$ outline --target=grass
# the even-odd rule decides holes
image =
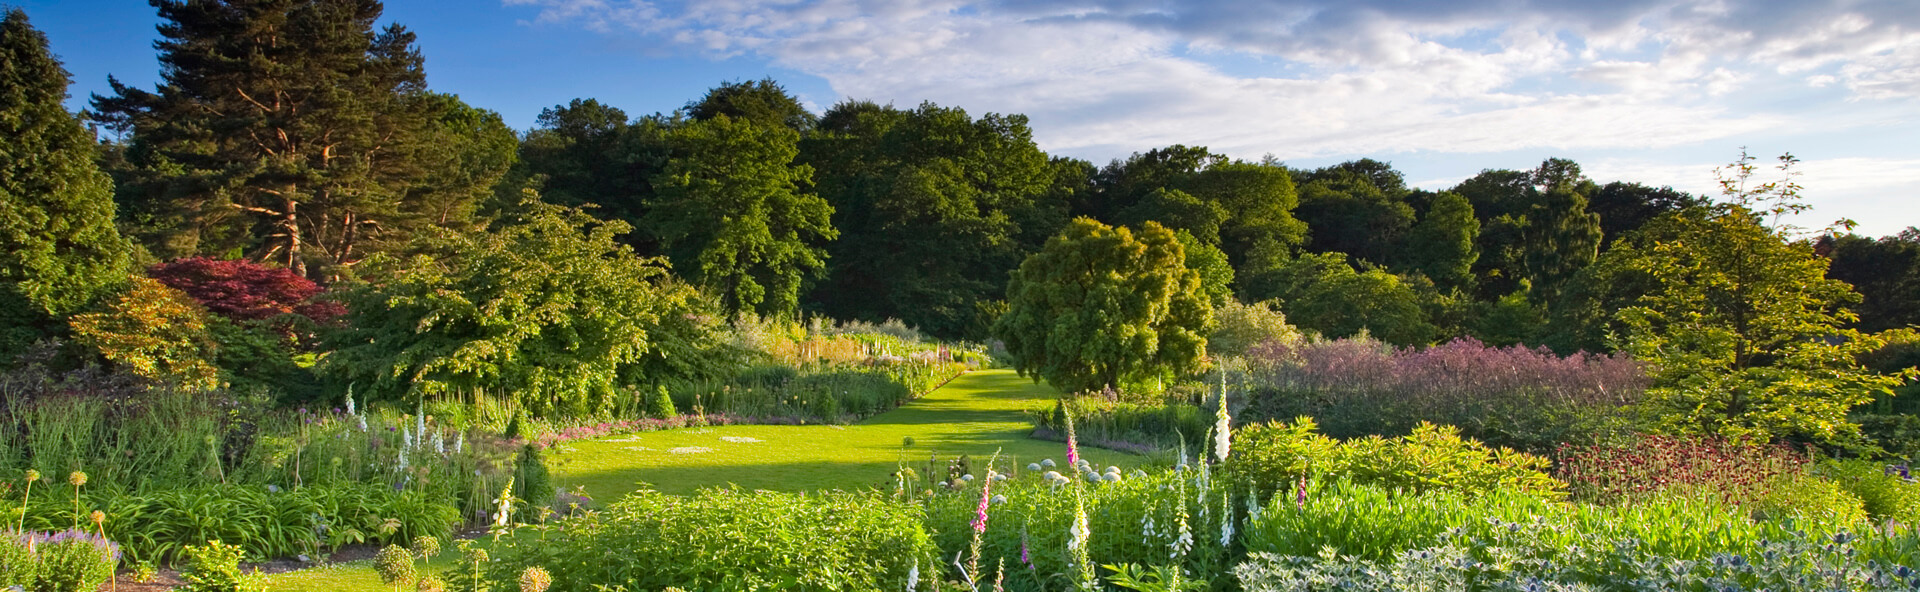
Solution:
[[[805,491],[885,486],[902,460],[924,469],[929,456],[939,456],[941,464],[963,454],[973,457],[977,467],[998,449],[1003,457],[1000,467],[1024,470],[1025,464],[1049,457],[1064,465],[1065,444],[1030,439],[1031,426],[1021,410],[1059,396],[1052,387],[1032,383],[1009,370],[971,372],[901,408],[846,426],[811,425],[785,426],[741,425],[653,432],[563,444],[550,453],[555,485],[569,489],[582,485],[595,500],[610,500],[645,486],[669,493],[690,493],[702,487],[736,485],[746,489]],[[1090,461],[1101,466],[1138,464],[1140,457],[1108,451],[1082,449]],[[914,440],[912,447],[902,447],[906,437]]]
[[[974,457],[976,470],[998,449],[1004,458],[999,466],[1017,471],[1046,457],[1065,465],[1065,444],[1028,438],[1032,428],[1022,410],[1060,396],[1053,388],[1024,379],[1008,369],[971,372],[905,406],[850,426],[728,426],[664,431],[565,443],[550,453],[555,485],[569,489],[582,485],[595,500],[611,501],[644,485],[669,493],[690,493],[702,487],[737,485],[743,488],[794,491],[865,488],[886,485],[902,460],[922,467],[931,454],[943,463],[963,454]],[[392,588],[381,583],[370,562],[356,562],[275,575],[270,581],[271,590],[327,590],[331,592],[382,592]],[[1097,466],[1117,465],[1131,468],[1144,458],[1111,451],[1082,448],[1082,453]],[[451,550],[427,569],[438,572],[455,555]],[[903,447],[904,438],[913,438],[912,447]],[[674,450],[704,448],[705,453]]]

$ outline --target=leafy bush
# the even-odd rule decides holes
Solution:
[[[181,578],[186,583],[181,592],[265,592],[266,586],[263,577],[243,573],[238,565],[244,557],[244,552],[239,546],[226,544],[214,539],[203,546],[189,546],[184,548],[186,563],[181,572]]]
[[[92,592],[111,578],[120,559],[119,545],[90,533],[69,530],[50,534],[29,534],[28,547],[36,549],[39,565],[37,583],[31,588],[37,592]]]
[[[1414,491],[1437,489],[1474,493],[1511,491],[1545,499],[1563,498],[1566,486],[1545,473],[1550,463],[1543,458],[1502,448],[1492,448],[1460,436],[1457,428],[1421,423],[1406,437],[1388,439],[1375,436],[1339,442],[1313,432],[1317,426],[1307,417],[1290,426],[1273,422],[1244,426],[1235,432],[1232,456],[1222,470],[1237,490],[1249,491],[1260,498],[1293,490],[1298,479],[1348,476],[1356,482]]]
[[[1271,341],[1285,343],[1295,343],[1301,341],[1302,336],[1298,329],[1288,324],[1276,301],[1267,301],[1245,305],[1230,298],[1224,304],[1215,308],[1215,316],[1218,324],[1207,340],[1207,351],[1211,357],[1234,357],[1243,355],[1256,346]]]
[[[24,534],[10,531],[0,531],[0,590],[14,585],[23,588],[30,588],[38,580],[39,568],[39,561],[30,548]]]
[[[110,518],[105,523],[106,534],[123,545],[128,556],[135,560],[167,560],[179,557],[186,547],[212,540],[228,541],[254,557],[286,557],[333,548],[344,544],[402,542],[421,535],[447,537],[460,522],[460,512],[448,501],[414,489],[395,491],[390,485],[343,483],[274,491],[262,486],[208,485],[136,494],[93,492],[84,500],[85,506],[99,508]],[[31,506],[25,523],[31,528],[70,525],[72,506],[58,503],[38,503]]]
[[[529,443],[523,446],[515,466],[516,476],[514,480],[514,497],[524,502],[528,508],[547,508],[553,503],[554,494],[549,471],[545,464],[541,451],[535,444]]]
[[[1631,425],[1627,408],[1637,402],[1648,380],[1640,364],[1624,356],[1573,355],[1563,358],[1543,349],[1488,347],[1467,338],[1432,347],[1397,349],[1370,339],[1355,338],[1332,341],[1268,342],[1251,349],[1246,360],[1251,381],[1246,422],[1309,416],[1316,418],[1327,434],[1341,438],[1404,435],[1422,421],[1459,427],[1464,435],[1492,444],[1544,454],[1561,442],[1594,442]]]
[[[129,290],[110,303],[105,311],[76,315],[69,320],[77,343],[95,349],[108,360],[125,367],[140,376],[173,382],[190,389],[205,390],[219,386],[219,372],[211,361],[214,348],[204,309],[186,295],[152,279],[134,278]]]
[[[316,299],[325,292],[318,284],[287,269],[269,267],[246,260],[218,260],[202,256],[153,265],[148,271],[150,277],[193,298],[210,312],[233,319],[263,321],[290,314],[299,315],[314,323],[324,323],[345,313],[344,309],[339,303]]]
[[[1862,500],[1832,480],[1804,473],[1796,473],[1782,476],[1766,486],[1761,497],[1752,504],[1755,515],[1762,519],[1776,519],[1802,518],[1854,528],[1864,522],[1868,516]]]
[[[523,568],[539,566],[551,571],[554,592],[584,592],[602,586],[644,590],[673,586],[700,589],[876,590],[905,588],[910,570],[933,575],[940,563],[917,508],[862,494],[833,492],[812,495],[708,489],[688,498],[644,491],[620,500],[604,511],[562,520],[547,527],[526,528],[500,540],[494,551],[501,558],[486,569],[494,590],[514,589]]]

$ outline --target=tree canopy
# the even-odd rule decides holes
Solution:
[[[1213,329],[1212,308],[1201,290],[1201,277],[1186,266],[1184,250],[1174,233],[1156,223],[1146,222],[1137,234],[1126,227],[1112,228],[1088,218],[1077,218],[1016,270],[1007,286],[1009,309],[994,326],[995,335],[1004,340],[1021,373],[1068,391],[1091,390],[1171,374],[1196,372],[1205,352],[1206,337]]]

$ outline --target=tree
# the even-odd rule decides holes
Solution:
[[[1601,231],[1608,241],[1641,227],[1660,215],[1709,204],[1707,200],[1669,187],[1652,187],[1638,183],[1620,182],[1607,183],[1588,195],[1590,211],[1600,216]]]
[[[1300,175],[1299,204],[1296,214],[1308,227],[1307,250],[1318,253],[1341,253],[1378,264],[1392,261],[1405,233],[1414,223],[1417,213],[1405,200],[1407,192],[1400,174],[1384,163],[1369,158],[1320,169]]]
[[[812,167],[792,164],[797,152],[798,133],[784,127],[770,127],[721,114],[709,120],[689,122],[666,131],[666,142],[673,148],[673,157],[653,183],[660,195],[649,225],[680,269],[688,271],[695,282],[716,288],[729,311],[751,311],[790,318],[797,316],[801,281],[823,269],[825,250],[818,244],[838,237],[831,224],[832,206],[818,196],[801,193],[801,187],[811,183]]]
[[[1215,308],[1224,305],[1233,299],[1232,287],[1234,272],[1225,255],[1219,248],[1201,241],[1185,230],[1178,230],[1176,235],[1184,250],[1186,266],[1201,276],[1201,290]]]
[[[748,120],[761,127],[785,127],[799,133],[805,133],[814,127],[819,119],[771,77],[751,82],[725,82],[709,91],[702,99],[687,103],[686,112],[694,120],[709,120],[722,115],[738,120]]]
[[[1863,331],[1874,332],[1920,325],[1920,229],[1910,227],[1899,234],[1876,239],[1850,234],[1825,239],[1827,257],[1832,261],[1827,276],[1850,284],[1863,296],[1861,301],[1853,310],[1860,316],[1855,327]]]
[[[909,111],[859,102],[841,103],[823,116],[819,131],[802,142],[802,162],[814,167],[817,193],[832,205],[839,239],[828,245],[828,275],[810,294],[811,305],[835,318],[880,321],[894,317],[940,338],[986,337],[971,330],[989,324],[979,303],[995,301],[1004,289],[1007,274],[1066,223],[1066,201],[1077,166],[1073,161],[1052,161],[1034,144],[1025,116],[989,114],[975,119],[962,110],[926,104]]]
[[[1754,171],[1744,153],[1725,180],[1726,203],[1660,216],[1631,240],[1615,244],[1596,266],[1600,275],[1637,275],[1647,290],[1613,316],[1621,327],[1622,349],[1659,367],[1647,401],[1671,430],[1741,437],[1803,437],[1826,442],[1844,441],[1858,432],[1846,417],[1848,410],[1897,385],[1904,377],[1877,374],[1861,366],[1856,358],[1879,347],[1880,339],[1842,327],[1853,318],[1843,307],[1859,298],[1846,283],[1826,278],[1827,261],[1814,253],[1811,243],[1790,237],[1790,228],[1766,225],[1768,212],[1802,209],[1797,185],[1785,182],[1752,183]],[[1791,161],[1783,159],[1782,171],[1790,173]]]
[[[1120,386],[1127,381],[1198,371],[1212,323],[1212,309],[1200,292],[1200,277],[1184,265],[1184,252],[1175,234],[1157,223],[1145,223],[1137,234],[1124,227],[1110,227],[1088,218],[1078,218],[1015,271],[1007,287],[1009,309],[994,326],[995,335],[1005,341],[1021,373],[1070,392]]]
[[[1480,230],[1480,222],[1475,218],[1473,207],[1464,197],[1452,192],[1442,192],[1431,199],[1425,214],[1409,233],[1401,258],[1408,269],[1419,272],[1443,287],[1459,289],[1470,287],[1473,280],[1472,268],[1479,255],[1475,242]]]
[[[111,180],[96,168],[93,135],[63,106],[70,78],[58,60],[50,54],[45,36],[33,28],[23,10],[11,9],[0,22],[0,137],[7,138],[0,157],[0,362],[9,359],[37,339],[65,334],[64,319],[107,297],[125,284],[130,265],[131,246],[116,230]]]
[[[606,410],[613,400],[616,386],[663,348],[675,325],[702,312],[691,290],[672,281],[662,260],[641,257],[614,239],[629,228],[623,221],[599,221],[581,211],[529,200],[514,219],[487,233],[442,232],[421,237],[416,247],[424,254],[403,261],[382,256],[371,262],[369,275],[382,281],[349,291],[346,328],[327,337],[333,352],[321,360],[319,371],[355,385],[355,391],[371,398],[414,399],[483,390],[511,394],[534,415],[578,415]]]
[[[1599,188],[1581,174],[1579,166],[1571,160],[1550,158],[1531,171],[1486,170],[1450,190],[1466,197],[1483,224],[1478,243],[1481,254],[1475,269],[1479,297],[1491,301],[1522,290],[1542,304],[1557,300],[1567,281],[1594,261],[1602,237],[1600,217],[1588,211],[1587,196],[1596,193]]]
[[[1420,345],[1431,342],[1438,333],[1422,308],[1420,295],[1402,279],[1377,267],[1363,264],[1363,269],[1356,270],[1342,253],[1305,253],[1281,266],[1274,272],[1277,291],[1271,296],[1279,298],[1287,319],[1302,329],[1312,330],[1330,338],[1349,337],[1364,331],[1381,340],[1401,346]]]
[[[424,131],[434,119],[437,99],[428,93],[413,34],[396,25],[374,30],[383,8],[377,0],[150,0],[164,20],[158,48],[163,81],[153,93],[111,82],[115,96],[93,98],[98,121],[132,136],[121,171],[122,197],[150,236],[150,245],[164,258],[225,254],[237,250],[306,275],[309,262],[348,266],[376,250],[375,243],[401,241],[421,224],[454,210],[441,200],[412,195],[425,178],[421,152],[434,135]]]

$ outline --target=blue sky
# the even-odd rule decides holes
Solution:
[[[1530,168],[1548,156],[1575,158],[1596,181],[1629,180],[1711,193],[1714,167],[1732,160],[1743,146],[1764,159],[1789,151],[1803,159],[1799,181],[1816,210],[1800,223],[1814,227],[1839,217],[1856,219],[1863,234],[1891,234],[1920,220],[1920,9],[1910,0],[1481,0],[1188,0],[714,0],[687,3],[626,0],[391,1],[386,16],[418,33],[432,87],[496,111],[523,130],[544,107],[588,96],[638,114],[673,110],[722,81],[775,77],[818,111],[848,97],[909,106],[927,100],[981,112],[1025,113],[1043,150],[1098,162],[1173,143],[1200,145],[1243,159],[1272,154],[1295,166],[1318,166],[1366,156],[1391,161],[1418,186],[1440,189],[1487,168]],[[133,0],[14,0],[46,34],[75,77],[73,108],[106,87],[106,76],[147,87],[157,79],[153,9]]]

